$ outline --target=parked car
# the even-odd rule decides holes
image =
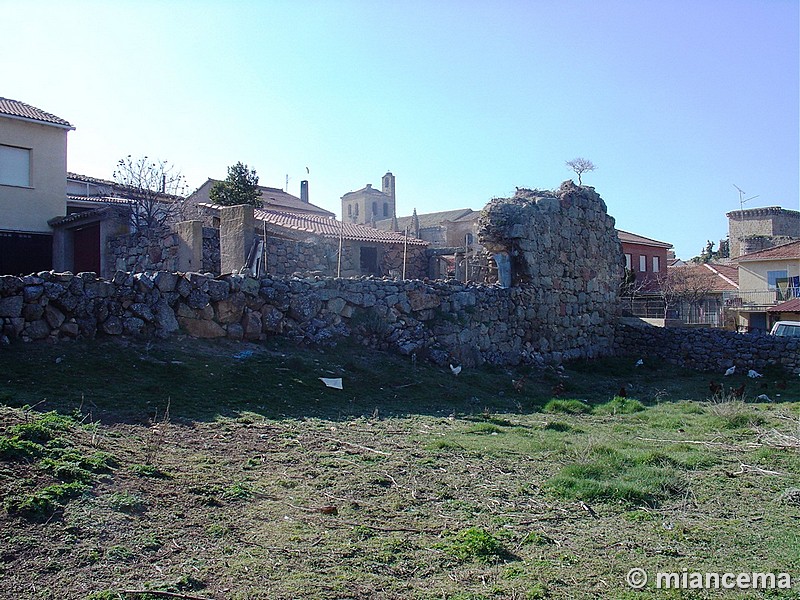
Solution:
[[[787,337],[800,337],[800,321],[778,321],[773,326],[769,334],[773,335]]]

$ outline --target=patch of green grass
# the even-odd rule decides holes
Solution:
[[[249,498],[253,495],[253,486],[245,482],[235,482],[224,489],[222,495],[223,499],[230,501],[241,500],[245,500]]]
[[[42,444],[54,439],[59,434],[67,431],[75,425],[75,421],[71,417],[59,414],[54,411],[43,414],[31,422],[16,425],[9,427],[7,432],[10,436]]]
[[[71,482],[47,486],[33,493],[7,496],[4,502],[5,508],[9,514],[23,517],[32,520],[40,520],[50,516],[55,510],[71,499],[81,495],[90,487],[78,482]]]
[[[503,562],[511,558],[510,554],[503,546],[500,541],[484,529],[473,527],[459,531],[445,548],[448,553],[465,562],[474,561],[489,563]]]
[[[38,457],[44,453],[44,446],[38,443],[24,439],[20,439],[18,435],[8,437],[4,437],[0,438],[0,460],[18,461],[25,460],[29,461]]]
[[[645,407],[639,400],[615,396],[613,399],[606,403],[595,406],[593,411],[595,414],[608,415],[629,414],[644,411]]]
[[[651,453],[621,452],[611,448],[601,447],[593,452],[593,458],[583,462],[566,465],[557,475],[546,482],[544,488],[559,498],[588,501],[622,501],[627,503],[652,505],[657,504],[682,489],[684,485],[679,473],[674,467],[653,464],[655,455]]]
[[[171,479],[171,475],[163,471],[154,465],[146,464],[133,464],[130,468],[132,472],[141,477],[147,477],[161,479]]]
[[[471,426],[464,431],[465,434],[489,435],[502,433],[504,431],[499,427],[490,423],[480,423]]]
[[[592,409],[590,405],[581,400],[575,399],[553,399],[546,403],[542,410],[545,412],[552,413],[575,414],[586,414],[590,413]]]
[[[114,510],[126,513],[139,513],[144,512],[146,508],[146,504],[142,498],[137,495],[126,492],[111,493],[107,498],[108,505]]]

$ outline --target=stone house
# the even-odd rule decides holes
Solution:
[[[66,213],[67,133],[75,128],[67,121],[40,109],[12,99],[0,98],[0,274],[19,274],[51,269],[53,265],[53,231],[48,221],[54,216]]]
[[[245,207],[224,207],[202,203],[199,207],[205,212],[206,223],[219,230],[221,262],[220,273],[240,272],[243,268],[272,275],[315,274],[323,276],[357,277],[362,276],[401,276],[405,273],[407,279],[427,278],[427,242],[396,232],[381,231],[365,225],[344,222],[321,214],[297,213],[279,210]],[[240,242],[230,241],[239,235],[245,236]],[[234,251],[229,249],[232,244],[236,244]]]

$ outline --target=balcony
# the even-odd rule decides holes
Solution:
[[[765,309],[794,298],[800,298],[800,287],[780,287],[773,290],[752,290],[746,291],[740,290],[727,292],[723,292],[722,298],[724,307],[728,309],[746,311],[757,311]]]

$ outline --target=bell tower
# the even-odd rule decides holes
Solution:
[[[382,211],[379,218],[391,218],[396,217],[396,204],[395,181],[395,176],[388,170],[382,179],[382,191],[385,196],[387,196],[388,206],[388,211]],[[388,215],[383,213],[388,212]]]

